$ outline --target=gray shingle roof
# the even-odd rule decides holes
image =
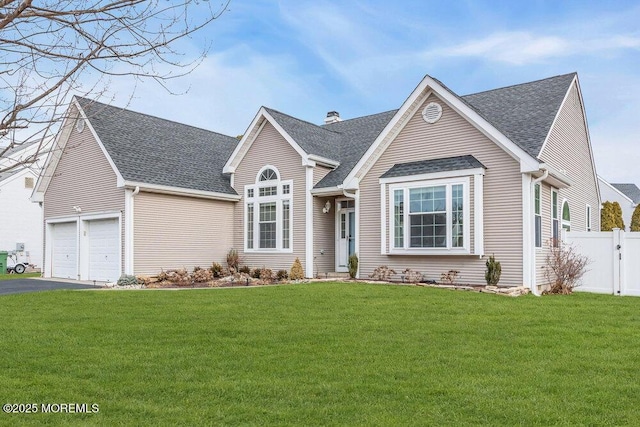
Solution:
[[[229,178],[222,173],[224,165],[238,143],[236,138],[151,116],[81,98],[77,98],[101,141],[124,179],[128,181],[213,192],[237,194],[230,184]]]
[[[481,162],[471,155],[460,156],[436,159],[425,160],[396,164],[384,173],[380,178],[402,177],[430,173],[444,172],[480,168],[486,168]]]
[[[635,184],[631,183],[620,183],[614,184],[612,183],[611,185],[628,197],[636,204],[640,203],[640,189]]]
[[[571,83],[577,73],[571,73],[545,79],[468,95],[460,97],[479,114],[511,140],[535,158],[539,157],[542,146]]]

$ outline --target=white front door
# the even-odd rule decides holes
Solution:
[[[70,222],[68,223],[60,223],[52,225],[52,259],[51,264],[52,268],[51,277],[77,279],[77,222]]]
[[[336,245],[337,259],[336,272],[348,272],[348,260],[351,255],[355,254],[355,210],[353,207],[353,201],[340,201],[340,208],[337,212],[337,240]]]
[[[106,281],[117,281],[120,276],[119,223],[118,218],[108,219],[92,220],[87,223],[89,239],[88,238],[89,248],[88,254],[89,256],[89,280]]]

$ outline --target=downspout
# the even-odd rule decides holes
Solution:
[[[137,185],[132,193],[132,197],[136,196],[139,192],[140,191],[140,187],[138,186]]]
[[[535,247],[532,254],[532,265],[534,266],[532,269],[533,274],[531,280],[531,291],[533,295],[537,296],[541,296],[537,289],[536,281],[535,280],[536,272],[535,267],[536,263],[535,256]],[[549,173],[548,169],[544,168],[538,169],[544,173],[539,177],[533,180],[531,184],[531,193],[533,198],[535,198],[535,185],[544,180],[548,177]],[[535,243],[535,220],[534,222],[534,234],[533,232],[534,241]],[[534,204],[535,206],[535,199]]]

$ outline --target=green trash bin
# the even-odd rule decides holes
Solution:
[[[0,251],[0,274],[6,274],[7,270],[7,260],[8,252],[6,251]]]

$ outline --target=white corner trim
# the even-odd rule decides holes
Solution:
[[[483,174],[476,174],[474,177],[474,255],[483,256],[484,254],[484,206],[483,183]]]
[[[125,189],[125,201],[124,220],[125,230],[124,237],[125,241],[124,248],[124,274],[130,275],[134,275],[134,198],[139,190],[139,186],[135,189]]]
[[[313,188],[313,166],[307,166],[305,170],[306,173],[305,178],[305,276],[308,278],[313,278],[314,276],[313,272],[314,268],[314,244],[313,235],[314,231],[313,224],[313,195],[311,191]]]
[[[381,255],[387,255],[387,226],[386,209],[387,205],[386,198],[386,184],[382,183],[380,185],[380,197],[381,215],[380,219],[381,223]]]
[[[530,174],[522,174],[522,252],[522,261],[523,283],[525,287],[529,286],[532,290],[535,286],[535,271],[535,252],[533,249],[534,243],[532,239],[534,225],[532,212],[533,196],[531,178]]]
[[[401,183],[417,181],[425,181],[439,179],[444,179],[461,177],[465,177],[473,175],[485,175],[485,168],[472,168],[474,169],[469,169],[449,171],[403,176],[384,178],[379,178],[379,184],[386,184]]]

